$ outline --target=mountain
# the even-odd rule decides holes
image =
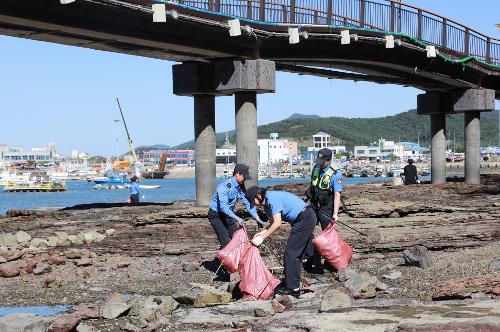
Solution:
[[[331,145],[346,145],[348,149],[353,149],[354,145],[366,145],[374,142],[381,138],[388,140],[420,142],[421,146],[429,146],[431,141],[430,126],[430,117],[417,114],[416,110],[412,110],[395,115],[376,118],[353,118],[331,117],[295,118],[291,117],[281,121],[264,125],[258,127],[258,138],[268,138],[270,133],[277,132],[281,138],[296,140],[301,148],[309,147],[312,143],[312,135],[321,130],[331,134]],[[498,144],[498,122],[499,110],[481,114],[481,146]],[[463,114],[447,115],[446,122],[446,134],[449,141],[455,140],[457,149],[463,148],[464,126],[464,119]],[[218,147],[224,142],[226,133],[218,133],[217,138]],[[178,147],[193,147],[194,140],[180,145]],[[234,142],[234,131],[230,131],[229,136],[230,141]]]
[[[284,120],[289,120],[306,119],[316,119],[321,118],[320,116],[316,115],[308,115],[296,113],[294,113],[294,114]]]

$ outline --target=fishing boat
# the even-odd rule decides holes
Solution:
[[[11,182],[9,181],[5,184],[4,191],[7,192],[59,192],[68,190],[64,182],[60,182],[49,180],[40,180],[38,181],[24,181],[20,182],[16,181]]]
[[[29,182],[32,174],[29,172],[19,174],[11,170],[4,170],[0,175],[0,186],[5,186],[7,182]]]
[[[98,185],[105,185],[103,186],[110,185],[128,185],[130,181],[127,181],[126,176],[125,174],[120,174],[116,175],[114,174],[107,177],[105,178],[107,179],[101,178],[97,178],[93,180],[94,183]]]

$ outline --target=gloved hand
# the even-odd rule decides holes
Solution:
[[[257,224],[259,227],[260,228],[264,228],[267,224],[268,223],[264,222],[259,218],[257,219],[256,220]]]
[[[338,216],[337,215],[333,215],[332,218],[332,223],[336,223],[338,220]]]
[[[141,199],[145,199],[145,196],[143,195],[141,195]]]
[[[236,217],[234,218],[237,223],[239,226],[240,227],[244,227],[246,226],[246,222],[241,218],[240,217]]]
[[[257,234],[253,237],[253,238],[251,242],[252,242],[252,244],[258,247],[263,243],[264,239],[264,237],[259,233]]]

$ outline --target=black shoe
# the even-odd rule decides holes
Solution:
[[[293,289],[287,289],[285,285],[281,285],[277,287],[276,292],[277,294],[282,295],[288,295],[293,296],[297,298],[299,298],[300,294],[300,289],[295,290]]]
[[[304,270],[309,273],[312,274],[324,274],[324,268],[320,260],[319,262],[316,260],[312,258],[309,258],[303,265]]]

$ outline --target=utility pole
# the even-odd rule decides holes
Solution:
[[[116,148],[116,152],[115,157],[116,155],[116,162],[118,159],[119,149],[119,145],[118,128],[118,123],[121,121],[117,119],[114,120],[115,126],[115,132]]]

